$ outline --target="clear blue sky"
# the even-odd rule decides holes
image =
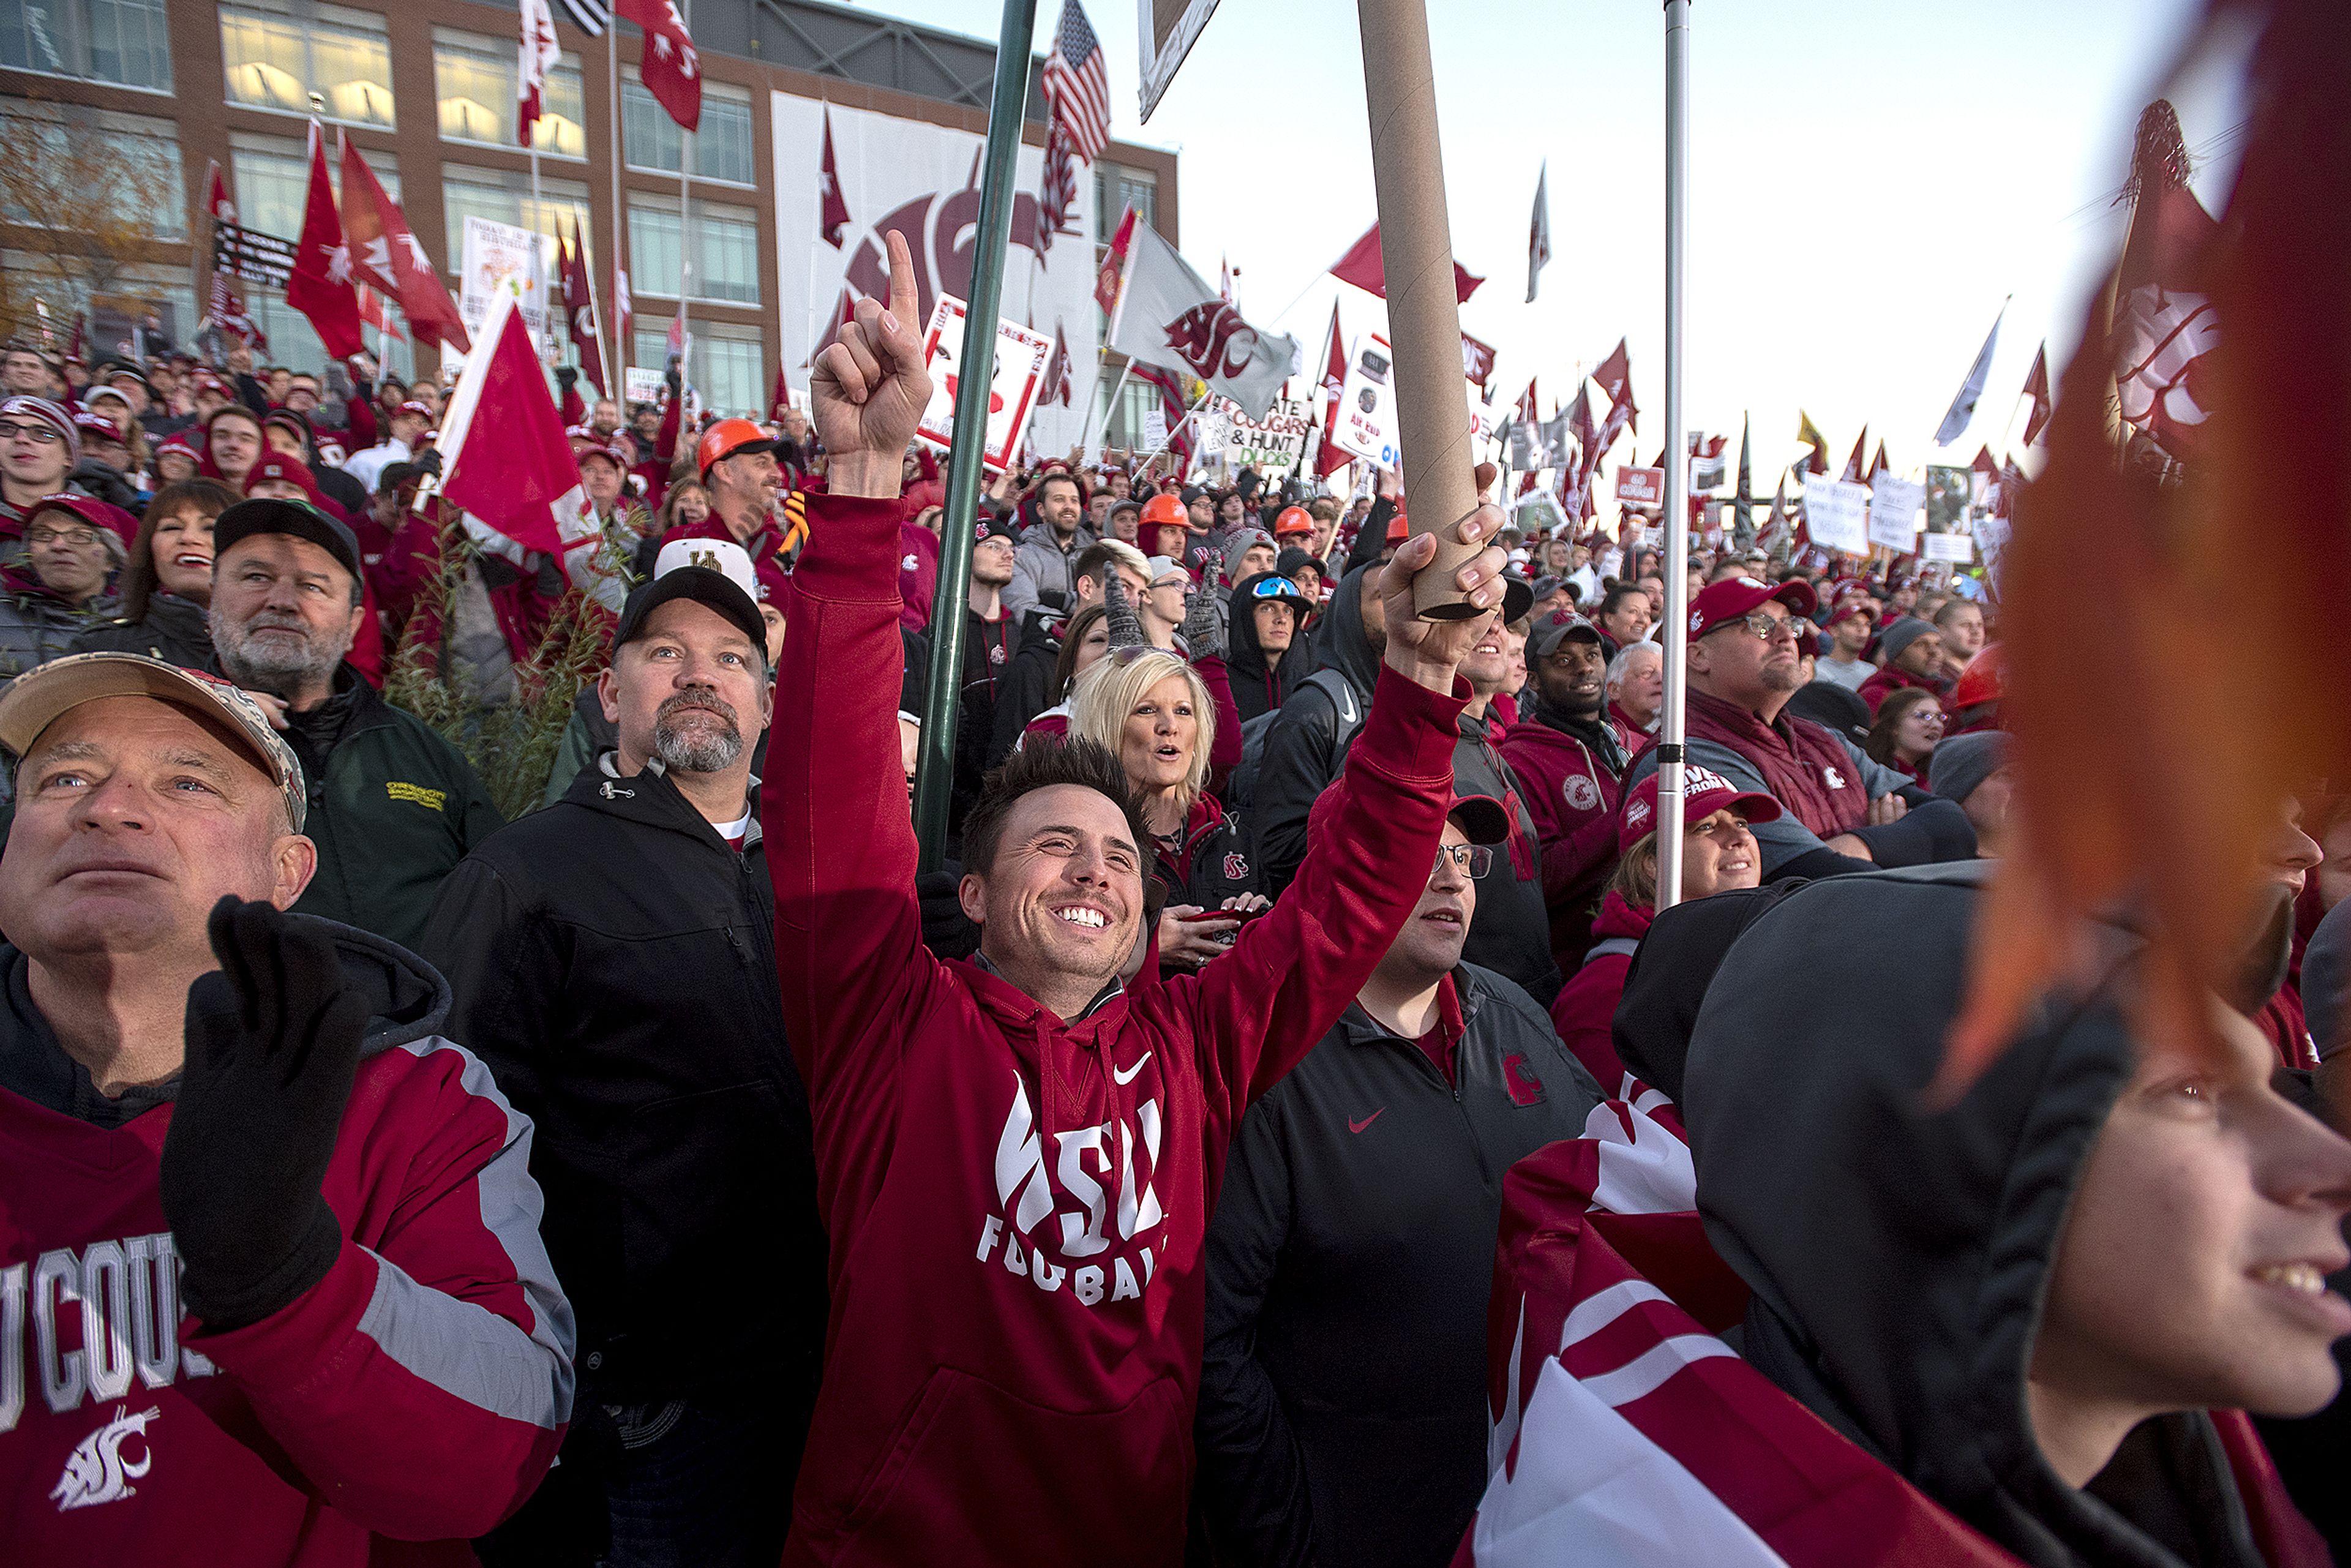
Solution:
[[[1928,462],[1935,428],[2006,295],[2013,294],[1986,395],[1959,456],[2001,442],[2036,344],[2071,345],[2086,290],[2119,245],[2121,215],[2106,204],[2125,173],[2131,128],[2196,8],[2189,0],[1978,0],[1965,6],[1840,0],[1695,0],[1693,16],[1687,417],[1693,426],[1736,434],[1743,410],[1755,416],[1757,483],[1767,489],[1792,450],[1798,406],[1810,411],[1841,459],[1865,421],[1902,471]],[[1644,462],[1662,434],[1663,13],[1656,0],[1430,0],[1456,256],[1489,281],[1464,308],[1464,328],[1499,348],[1496,401],[1505,405],[1535,373],[1547,412],[1623,335],[1630,338]],[[1379,301],[1319,275],[1375,215],[1354,8],[1344,0],[1225,0],[1147,126],[1138,125],[1135,0],[1098,0],[1087,11],[1106,48],[1117,136],[1180,152],[1182,248],[1205,276],[1230,258],[1245,313],[1319,348],[1335,295],[1349,335],[1380,325]],[[2226,87],[2204,81],[2174,92],[2190,148],[2212,150],[2195,183],[2209,207],[2221,204],[2240,110]],[[992,39],[1001,14],[985,0],[884,0],[869,7]],[[1527,225],[1538,164],[1548,158],[1553,257],[1534,306],[1523,305]],[[1049,47],[1061,0],[1040,0],[1036,47]]]

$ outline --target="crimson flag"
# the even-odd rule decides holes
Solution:
[[[569,339],[574,346],[582,373],[606,396],[614,392],[603,361],[600,322],[592,291],[592,283],[584,260],[584,245],[575,229],[563,246],[560,282]]]
[[[1134,210],[1130,206],[1125,210],[1097,272],[1094,298],[1106,316],[1115,316],[1124,267],[1137,218]]]
[[[302,231],[286,291],[287,303],[310,320],[328,353],[340,360],[361,352],[364,345],[355,292],[352,264],[329,178],[321,129],[315,119],[308,127],[308,182]]]
[[[1886,449],[1882,438],[1879,442],[1868,473],[1868,477],[1873,480],[1878,473],[1889,471]]]
[[[1996,479],[2000,471],[1987,445],[1980,446],[1980,451],[1971,463],[1971,470],[1984,475]]]
[[[2211,398],[2204,384],[2205,357],[2219,341],[2220,326],[2199,273],[2219,227],[2187,185],[2188,158],[2172,106],[2159,100],[2142,114],[2129,191],[2134,204],[2127,237],[2116,273],[2112,337],[2120,417],[2178,460],[2192,455],[2199,445]]]
[[[1352,460],[1350,455],[1337,446],[1332,438],[1346,374],[1346,361],[1337,303],[1334,299],[1324,371],[1320,389],[1324,400],[1322,436],[1319,444],[1315,467],[1318,478],[1327,478]]]
[[[1163,419],[1169,434],[1164,449],[1178,459],[1175,471],[1179,476],[1188,472],[1196,448],[1180,373],[1137,361],[1132,366],[1134,377],[1159,389]]]
[[[822,148],[820,184],[820,228],[825,241],[838,250],[842,246],[844,228],[852,219],[841,189],[829,104],[824,110]]]
[[[575,518],[580,507],[579,472],[563,423],[525,325],[509,292],[500,290],[484,327],[489,351],[470,356],[447,408],[436,446],[443,460],[443,495],[496,531],[534,551],[560,555],[566,548],[557,517]]]
[[[409,226],[400,208],[389,197],[354,144],[343,141],[341,220],[355,274],[365,283],[399,305],[418,341],[437,341],[463,353],[471,346],[457,308],[435,267]]]
[[[1842,481],[1849,483],[1865,483],[1866,476],[1862,467],[1867,443],[1867,429],[1865,424],[1841,476]]]
[[[1592,445],[1586,449],[1586,465],[1595,468],[1621,435],[1629,430],[1636,434],[1638,409],[1630,385],[1628,345],[1622,338],[1615,349],[1594,371],[1592,378],[1611,400],[1611,407]]]
[[[1329,270],[1335,277],[1385,298],[1384,263],[1376,222]],[[1458,302],[1465,302],[1485,279],[1468,273],[1458,261],[1453,262]]]
[[[360,315],[363,326],[371,330],[396,337],[405,337],[399,328],[393,324],[384,297],[363,284],[358,290]]]
[[[224,174],[216,161],[210,161],[208,164],[209,180],[206,204],[206,214],[213,222],[235,224],[237,220],[236,208],[226,189]]]
[[[613,9],[616,15],[639,26],[644,33],[639,68],[643,85],[679,126],[689,131],[697,130],[701,102],[701,82],[698,56],[674,0],[614,0]]]
[[[2037,351],[2033,365],[2022,390],[2022,395],[2030,399],[2032,405],[2028,413],[2024,441],[2028,446],[2033,444],[2049,422],[2053,410],[2044,342]]]
[[[785,371],[779,363],[775,375],[771,394],[770,419],[779,422],[783,414],[789,407],[789,385]]]

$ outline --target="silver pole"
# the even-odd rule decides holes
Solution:
[[[1657,802],[1657,909],[1662,911],[1678,903],[1682,850],[1683,752],[1686,733],[1687,509],[1688,461],[1684,423],[1684,294],[1686,279],[1688,41],[1690,0],[1666,0],[1665,351],[1666,473],[1665,477],[1666,601],[1662,643],[1664,684]]]
[[[681,267],[677,308],[680,340],[680,396],[690,382],[689,356],[688,301],[692,275],[689,173],[693,154],[692,133],[681,129],[680,204]],[[682,0],[683,21],[690,32],[693,0]],[[688,434],[681,423],[681,441]]]
[[[542,305],[542,322],[547,320],[544,309],[548,247],[551,243],[559,246],[559,241],[543,230],[546,219],[540,184],[539,152],[535,133],[529,151],[532,213],[531,231],[540,242],[534,249],[542,271],[538,282]],[[555,335],[550,327],[544,340],[537,345],[538,353],[543,361],[551,361],[558,354]]]

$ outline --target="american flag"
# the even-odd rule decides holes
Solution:
[[[1079,232],[1073,223],[1077,200],[1076,166],[1067,126],[1057,118],[1049,128],[1040,197],[1036,210],[1035,247],[1040,256],[1050,251],[1054,235]]]
[[[1043,68],[1041,85],[1054,120],[1065,128],[1079,161],[1090,163],[1101,153],[1109,138],[1109,105],[1106,68],[1100,44],[1077,0],[1065,0],[1053,49]]]

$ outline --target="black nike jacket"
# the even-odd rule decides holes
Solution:
[[[1451,1085],[1417,1042],[1391,1036],[1355,1005],[1306,1058],[1244,1115],[1208,1235],[1205,1361],[1196,1416],[1196,1527],[1206,1530],[1220,1564],[1442,1568],[1459,1542],[1486,1482],[1487,1314],[1504,1174],[1514,1162],[1552,1141],[1581,1135],[1600,1088],[1561,1043],[1546,1014],[1517,985],[1467,963],[1451,975],[1463,1024]]]

